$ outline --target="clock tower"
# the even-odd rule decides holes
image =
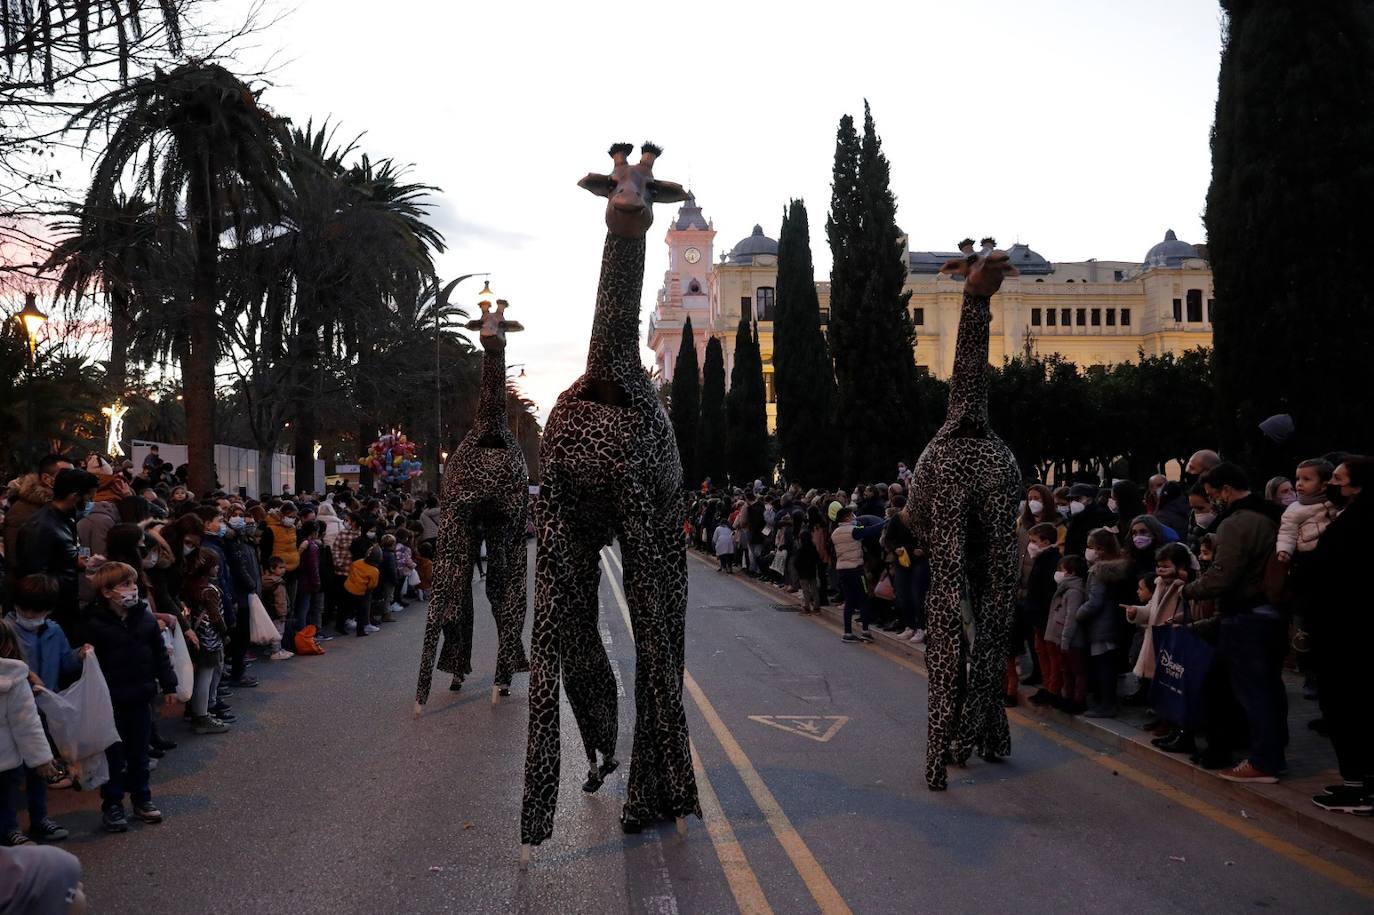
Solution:
[[[665,381],[670,381],[681,341],[684,322],[690,316],[698,352],[698,363],[703,359],[711,316],[710,287],[715,231],[690,192],[666,233],[665,241],[669,249],[669,263],[649,324],[647,344],[654,351],[656,367]]]

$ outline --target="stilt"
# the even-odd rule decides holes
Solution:
[[[417,718],[421,716],[423,707],[421,703],[417,701],[414,705],[413,712],[413,717]]]
[[[678,816],[675,821],[676,829],[679,838],[686,838],[688,831],[688,826],[687,819],[682,816]]]
[[[498,686],[493,685],[491,692],[491,704],[494,706],[498,704],[501,693]]]
[[[519,865],[519,870],[523,872],[528,870],[531,856],[531,846],[528,844],[522,844],[520,848]]]

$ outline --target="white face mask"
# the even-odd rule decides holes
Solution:
[[[1280,504],[1287,506],[1292,504],[1297,501],[1298,497],[1295,493],[1287,493],[1280,498]]]
[[[115,602],[120,606],[127,609],[136,606],[140,601],[139,593],[136,589],[131,591],[116,591],[114,597]]]
[[[1044,550],[1043,546],[1034,542],[1030,542],[1027,547],[1027,553],[1030,558],[1034,559],[1040,555]]]
[[[1032,515],[1037,516],[1041,515],[1044,509],[1044,503],[1039,500],[1031,500],[1027,502],[1027,506]]]
[[[1063,583],[1070,576],[1065,570],[1059,570],[1054,573],[1054,580],[1058,583]]]
[[[158,550],[150,550],[148,554],[143,559],[141,564],[144,569],[152,569],[156,567],[160,557]]]
[[[1100,555],[1099,550],[1092,548],[1086,548],[1084,554],[1084,559],[1089,563],[1093,563],[1097,561]]]
[[[27,617],[22,614],[16,613],[13,618],[14,622],[24,630],[32,632],[36,631],[44,625],[47,621],[47,614],[34,618]]]
[[[1215,512],[1208,512],[1198,513],[1194,512],[1194,521],[1197,526],[1208,529],[1215,520],[1216,516]]]
[[[1084,503],[1079,501],[1075,501],[1070,503],[1068,507],[1070,515],[1075,515],[1083,511],[1085,507]]]
[[[1110,498],[1108,501],[1108,509],[1113,513],[1117,513],[1119,509],[1119,504],[1116,499]]]
[[[183,556],[190,556],[199,550],[199,546],[196,545],[187,544],[183,546]]]

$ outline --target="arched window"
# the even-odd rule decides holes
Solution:
[[[688,286],[688,294],[701,294],[701,286],[699,280],[695,278],[692,278]]]

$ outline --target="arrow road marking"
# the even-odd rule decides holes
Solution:
[[[849,720],[847,716],[788,716],[750,715],[749,719],[787,732],[797,734],[821,742],[828,742]]]

